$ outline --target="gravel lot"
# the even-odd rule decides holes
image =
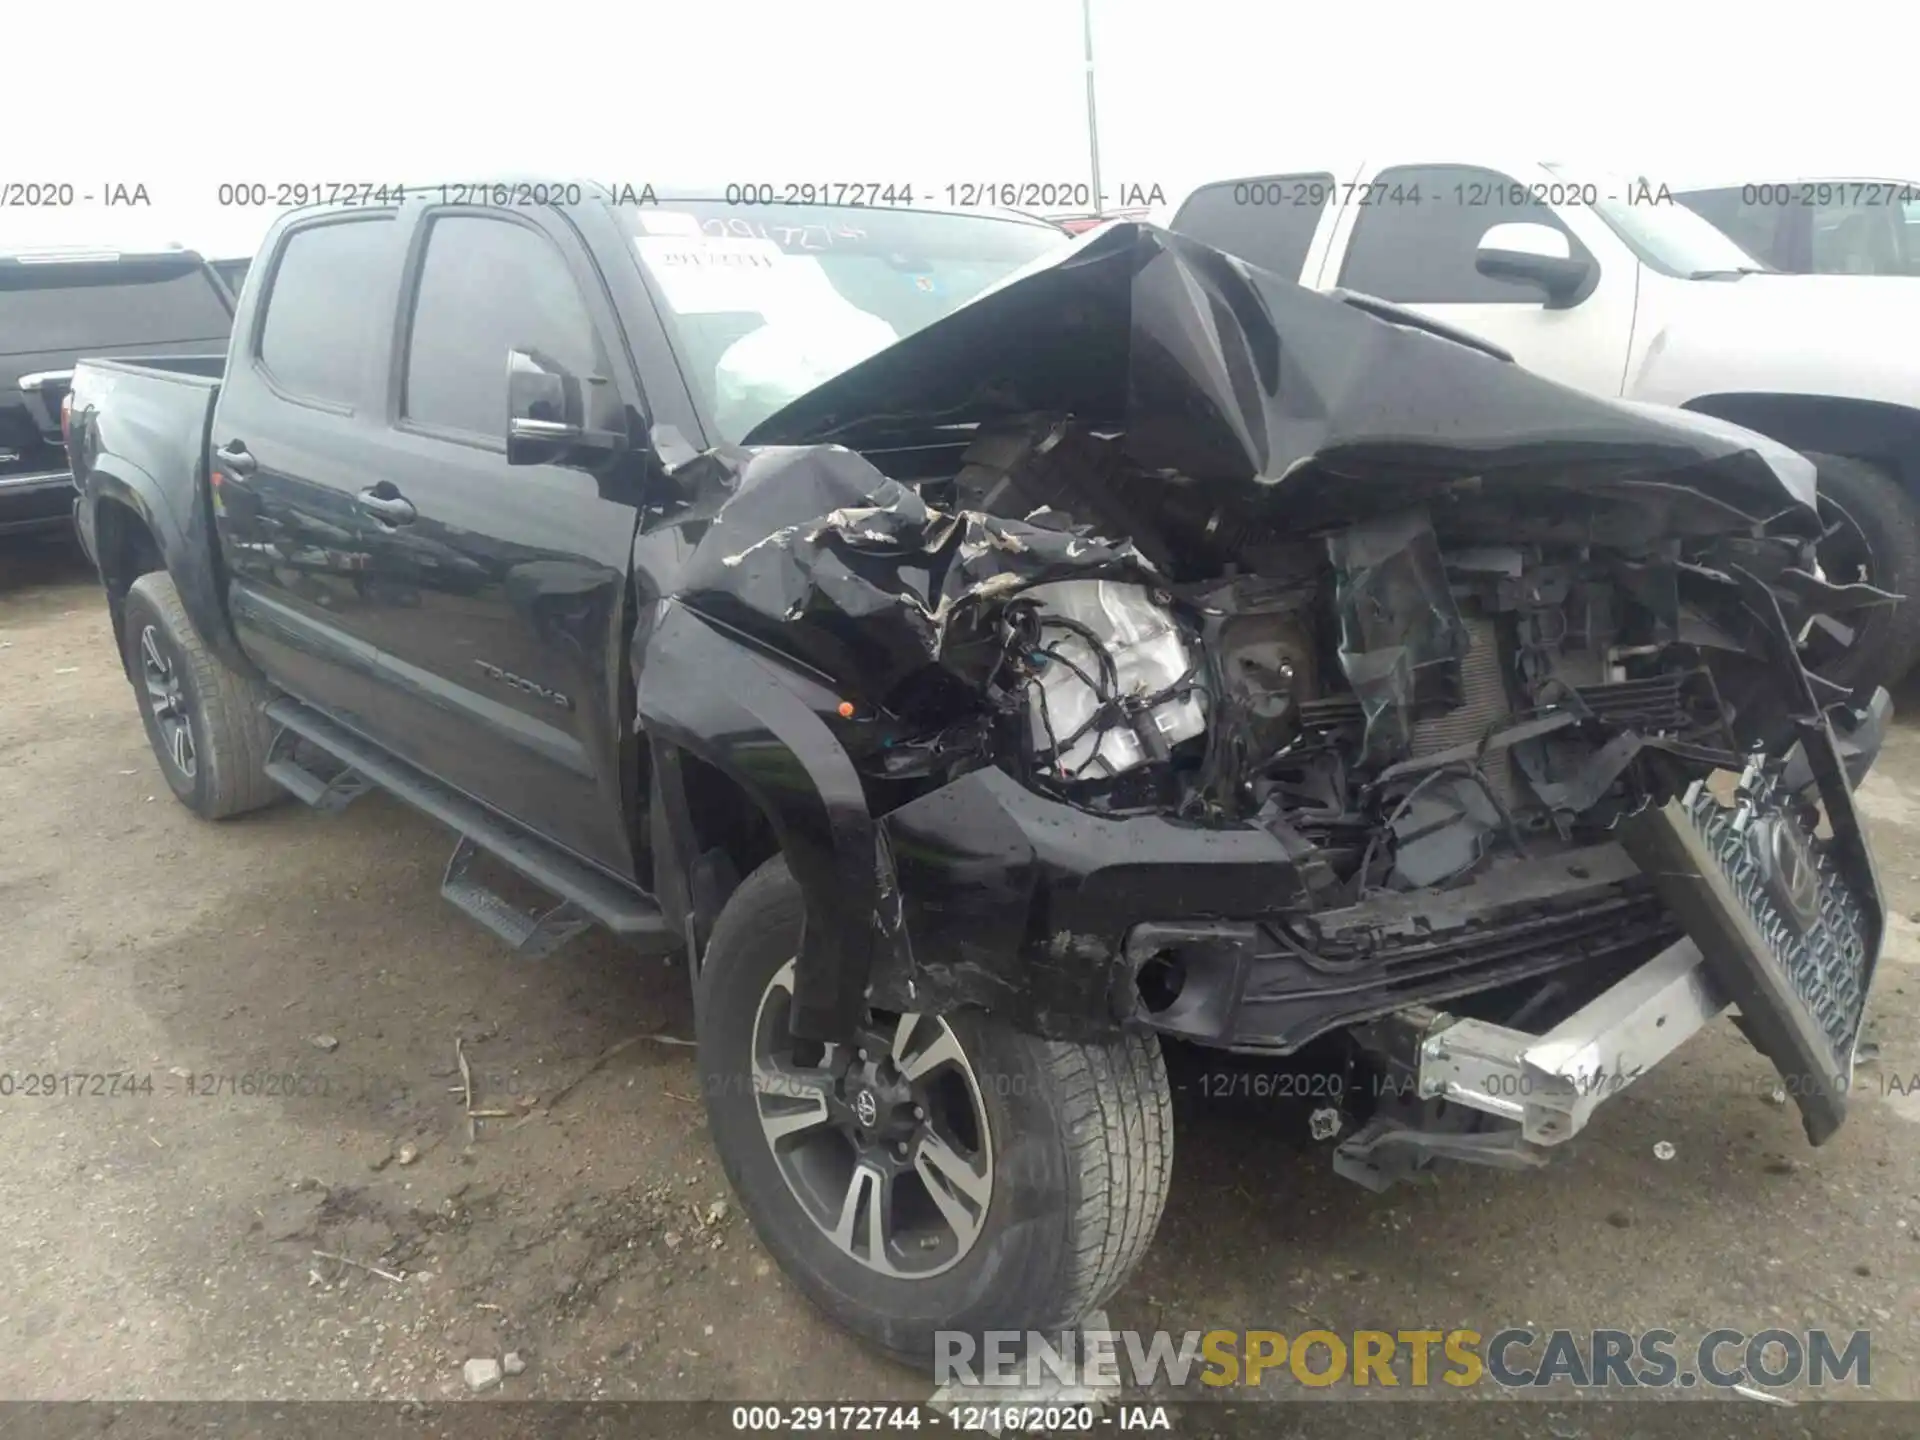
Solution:
[[[432,824],[379,794],[332,818],[289,805],[226,826],[201,824],[170,798],[149,754],[96,585],[75,552],[0,542],[0,1072],[138,1076],[139,1093],[0,1098],[0,1398],[447,1399],[465,1395],[462,1362],[517,1351],[527,1367],[493,1393],[524,1398],[925,1398],[929,1383],[834,1331],[781,1279],[732,1206],[704,1129],[689,1051],[654,1039],[691,1033],[685,974],[591,935],[543,962],[518,963],[436,897],[448,841]],[[1895,918],[1869,1025],[1881,1058],[1864,1070],[1851,1122],[1828,1148],[1809,1150],[1792,1109],[1767,1102],[1771,1069],[1723,1024],[1611,1106],[1558,1166],[1528,1177],[1460,1171],[1377,1198],[1333,1177],[1324,1156],[1282,1136],[1272,1109],[1204,1103],[1188,1077],[1172,1197],[1154,1251],[1110,1312],[1116,1326],[1191,1328],[1623,1327],[1871,1327],[1875,1391],[1920,1400],[1920,1089],[1920,969],[1920,730],[1900,729],[1863,792]],[[466,1133],[455,1040],[470,1063],[476,1108],[509,1111]],[[217,1077],[290,1076],[288,1095]]]

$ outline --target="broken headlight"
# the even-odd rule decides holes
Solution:
[[[1207,711],[1198,647],[1143,585],[1097,580],[1059,582],[1033,587],[1008,607],[1009,645],[1016,669],[1026,677],[1025,716],[1031,759],[1039,773],[1054,781],[1097,781],[1168,759],[1174,747],[1205,732]]]

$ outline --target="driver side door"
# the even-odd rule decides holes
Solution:
[[[556,211],[438,207],[416,214],[401,291],[399,334],[389,353],[388,414],[375,462],[360,479],[384,500],[379,567],[366,583],[369,626],[388,677],[391,748],[438,779],[615,873],[632,874],[633,853],[625,806],[625,642],[633,617],[627,582],[647,453],[644,438],[591,469],[556,463],[509,464],[506,442],[509,351],[530,349],[551,357],[568,372],[617,389],[632,416],[646,413],[615,314],[592,257],[567,220]]]
[[[1324,283],[1364,292],[1476,334],[1511,352],[1519,363],[1556,381],[1612,397],[1622,393],[1634,319],[1638,264],[1603,264],[1555,209],[1533,199],[1523,181],[1497,170],[1469,165],[1405,165],[1370,169],[1348,201],[1334,237],[1332,261],[1322,273]],[[1491,227],[1513,223],[1544,225],[1565,235],[1571,256],[1588,258],[1600,271],[1589,291],[1571,304],[1556,305],[1534,284],[1482,276],[1476,267],[1476,248]]]

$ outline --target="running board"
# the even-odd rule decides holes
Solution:
[[[302,738],[340,762],[362,787],[380,787],[457,832],[460,838],[443,879],[441,895],[522,954],[542,956],[595,921],[642,949],[663,953],[678,950],[683,945],[650,896],[498,817],[477,802],[435,780],[296,700],[283,696],[268,703],[264,713],[285,733]],[[543,915],[529,915],[469,873],[478,853],[486,853],[556,898],[559,903]],[[269,768],[268,774],[297,795],[333,784],[278,754],[295,783]]]
[[[527,913],[469,872],[472,863],[482,852],[467,835],[461,835],[449,860],[441,887],[441,897],[490,931],[517,953],[527,958],[543,958],[589,927],[593,919],[571,901],[565,899],[544,913]]]
[[[309,807],[328,812],[338,812],[372,787],[367,779],[352,767],[343,763],[331,776],[319,775],[296,757],[295,748],[302,736],[280,723],[275,729],[263,771],[268,777]]]

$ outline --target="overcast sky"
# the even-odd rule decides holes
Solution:
[[[253,0],[88,0],[53,19],[61,40],[7,73],[0,181],[63,180],[96,195],[110,182],[146,185],[151,210],[0,211],[0,244],[177,239],[217,253],[250,253],[273,212],[218,207],[221,181],[424,181],[507,171],[628,181],[875,180],[927,187],[974,180],[1084,181],[1088,170],[1080,0],[636,0],[452,6],[350,0],[262,5]],[[1659,177],[1872,174],[1920,178],[1910,63],[1915,26],[1901,7],[1832,0],[1813,8],[1612,0],[1604,5],[1276,4],[1261,0],[1092,0],[1103,189],[1159,183],[1170,191],[1201,179],[1365,156],[1441,162],[1537,155]]]

